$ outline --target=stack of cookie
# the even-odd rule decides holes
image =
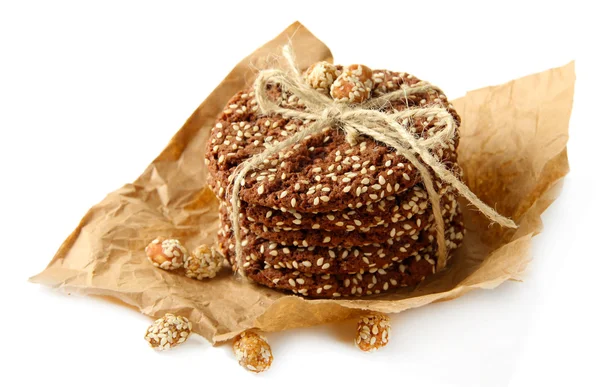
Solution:
[[[400,287],[415,285],[436,271],[437,249],[435,238],[436,225],[427,192],[415,167],[396,151],[366,136],[351,144],[339,127],[328,127],[267,159],[259,167],[246,174],[239,194],[241,258],[235,256],[236,241],[231,224],[231,186],[239,165],[249,158],[264,151],[265,147],[283,141],[311,122],[274,115],[259,115],[253,89],[249,88],[235,95],[219,116],[209,138],[206,156],[210,186],[220,200],[221,229],[219,233],[219,248],[236,270],[242,270],[247,277],[259,284],[309,297],[324,298],[378,294]],[[452,252],[461,242],[464,230],[454,189],[434,179],[442,208],[448,252]],[[368,79],[364,84],[370,98],[422,82],[412,75],[382,70],[370,70],[364,66],[348,66]],[[430,89],[390,104],[384,110],[389,113],[415,107],[442,106],[453,116],[458,127],[459,117],[444,95],[436,89]],[[335,86],[336,77],[349,76],[343,67],[320,64],[318,74],[307,72],[307,79],[326,91]],[[442,128],[435,117],[421,116],[402,123],[419,138],[430,138]],[[456,152],[457,135],[430,152],[449,169],[460,175]],[[269,89],[269,98],[287,108],[303,111],[305,105],[295,96],[275,85]]]

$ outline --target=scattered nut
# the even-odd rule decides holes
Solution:
[[[173,270],[181,267],[188,257],[188,253],[185,247],[176,239],[166,239],[162,237],[159,237],[154,240],[146,247],[145,251],[150,262],[155,266],[165,270]]]
[[[180,316],[176,316],[168,312],[164,317],[157,320],[147,329],[145,339],[149,344],[153,348],[160,351],[172,348],[186,341],[191,331],[192,325],[187,318]]]
[[[225,258],[213,248],[206,245],[201,245],[193,250],[190,256],[184,261],[185,275],[190,278],[196,279],[213,278],[221,268]]]
[[[234,353],[240,365],[250,371],[257,373],[265,371],[270,367],[273,360],[273,356],[269,345],[264,337],[252,331],[244,331],[235,340],[234,338],[233,347]]]
[[[319,91],[327,93],[334,81],[341,73],[337,68],[337,67],[327,62],[321,61],[323,62],[318,62],[309,67],[305,73],[305,77],[308,84],[313,88]]]
[[[387,345],[389,339],[391,327],[389,317],[380,313],[375,313],[364,316],[360,319],[357,325],[357,334],[355,340],[356,346],[363,351],[367,352],[371,352]]]

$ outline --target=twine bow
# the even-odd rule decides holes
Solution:
[[[254,83],[254,91],[259,113],[265,115],[275,114],[290,119],[298,119],[310,123],[303,129],[281,142],[265,147],[264,151],[248,159],[238,166],[233,182],[231,219],[234,233],[237,270],[244,277],[239,219],[240,215],[239,193],[245,177],[248,172],[258,167],[271,156],[302,141],[305,137],[319,132],[328,127],[337,127],[345,132],[347,141],[352,145],[356,144],[359,136],[367,136],[392,148],[399,154],[405,157],[419,172],[425,186],[431,204],[436,226],[436,240],[438,256],[437,269],[440,270],[445,267],[447,259],[444,224],[439,195],[435,188],[430,168],[438,179],[454,187],[456,191],[488,218],[504,227],[517,228],[512,220],[502,216],[483,202],[463,183],[429,152],[438,146],[442,146],[455,136],[456,124],[451,114],[442,106],[412,107],[389,114],[381,111],[392,102],[403,99],[407,100],[408,96],[433,90],[441,93],[440,89],[426,82],[421,82],[409,87],[405,86],[398,90],[356,105],[350,105],[336,101],[309,86],[305,81],[295,62],[289,46],[284,46],[283,53],[290,67],[289,71],[278,69],[269,69],[261,71]],[[271,100],[266,91],[268,85],[279,85],[283,91],[289,92],[299,98],[307,109],[302,111],[286,108]],[[437,124],[445,127],[429,138],[416,138],[408,126],[411,118],[437,118]]]

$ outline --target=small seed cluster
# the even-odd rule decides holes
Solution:
[[[191,255],[188,260],[184,263],[185,275],[190,278],[197,279],[205,279],[214,278],[223,265],[224,257],[213,248],[206,245],[201,245],[193,250]]]
[[[271,366],[273,359],[272,351],[265,337],[264,337],[253,331],[245,331],[235,338],[233,345],[233,351],[240,365],[251,372],[258,373],[265,371]]]
[[[185,342],[191,333],[192,325],[187,318],[168,313],[165,316],[155,321],[147,330],[145,335],[145,339],[149,344],[153,348],[160,351],[169,349]]]
[[[214,278],[223,265],[224,257],[217,251],[213,248],[206,245],[201,245],[196,248],[189,255],[187,250],[178,239],[167,239],[163,237],[157,237],[147,246],[145,250],[148,260],[156,267],[166,270],[174,271],[183,267],[183,274],[190,278],[200,280]]]
[[[357,331],[355,341],[356,346],[363,351],[367,352],[371,352],[383,347],[388,344],[391,329],[389,317],[380,313],[372,313],[361,318],[357,325]]]
[[[337,101],[352,104],[364,102],[369,98],[373,87],[373,82],[372,78],[373,74],[372,70],[366,66],[362,65],[351,65],[344,69],[342,73],[332,84],[330,93],[332,98]]]
[[[166,239],[163,237],[158,237],[151,242],[145,249],[149,261],[155,266],[165,270],[174,270],[180,268],[189,257],[187,250],[177,239]]]
[[[329,93],[332,83],[342,74],[339,68],[327,62],[322,61],[314,64],[308,68],[305,74],[306,82],[313,88],[324,93]]]

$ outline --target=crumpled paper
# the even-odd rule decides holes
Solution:
[[[415,289],[402,289],[393,293],[360,299],[312,300],[285,294],[235,279],[230,270],[223,270],[214,280],[198,281],[155,268],[145,258],[144,247],[158,235],[178,238],[189,247],[214,243],[218,226],[218,202],[206,185],[207,172],[203,160],[206,141],[216,116],[232,95],[252,81],[257,69],[264,68],[285,43],[292,42],[301,69],[319,60],[333,61],[329,49],[299,23],[294,23],[277,37],[240,62],[191,116],[166,147],[137,180],[108,195],[103,201],[91,208],[74,231],[64,242],[46,269],[30,280],[67,292],[116,298],[156,319],[169,312],[189,317],[195,331],[213,343],[227,340],[249,328],[277,331],[347,319],[369,310],[394,313],[440,301],[451,300],[475,289],[491,289],[508,280],[521,278],[530,258],[531,238],[542,230],[540,215],[558,195],[560,179],[568,172],[566,144],[574,87],[574,63],[512,81],[505,84],[473,91],[453,102],[462,119],[459,159],[466,183],[480,198],[517,222],[520,228],[511,230],[493,226],[476,211],[463,203],[467,233],[462,248],[456,252],[447,269],[422,283]]]

